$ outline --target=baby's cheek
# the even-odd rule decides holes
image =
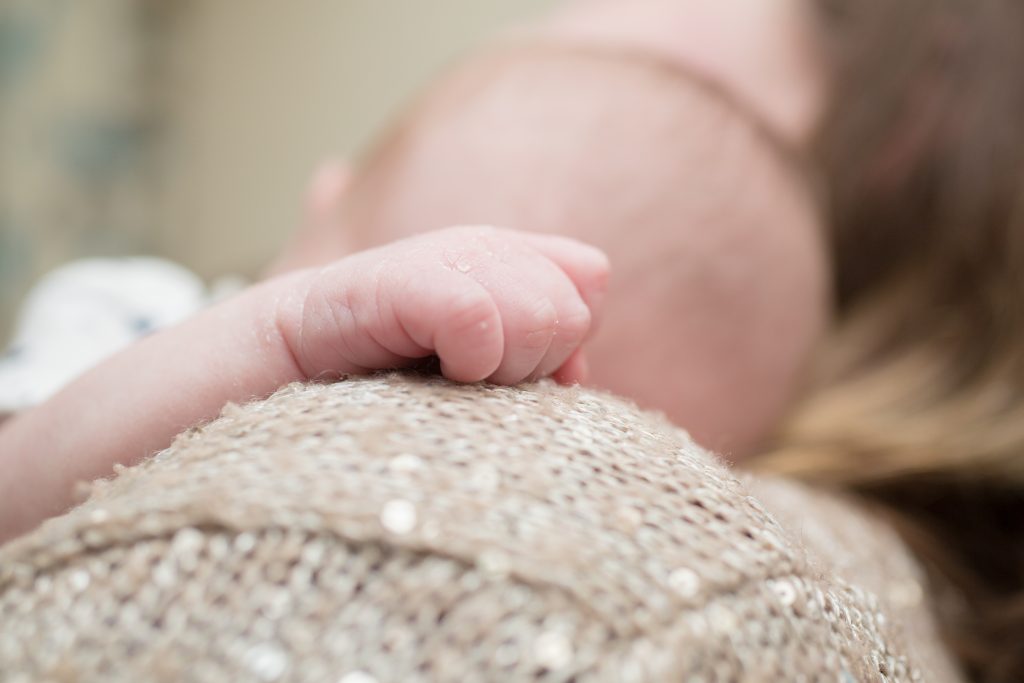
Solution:
[[[599,334],[587,348],[590,365],[590,384],[633,399],[643,408],[663,412],[672,422],[688,431],[697,442],[723,455],[731,456],[758,439],[764,428],[766,403],[774,403],[773,397],[763,397],[761,388],[748,384],[738,393],[734,369],[722,366],[723,361],[735,367],[735,358],[719,358],[697,339],[685,341],[677,334],[668,334],[664,325],[659,328],[636,326],[631,329],[618,327]]]
[[[592,384],[631,398],[643,407],[662,411],[703,445],[734,461],[753,453],[783,417],[798,392],[814,349],[823,332],[826,318],[819,293],[826,289],[812,269],[801,272],[799,267],[788,285],[785,279],[766,272],[763,293],[752,287],[719,294],[695,286],[675,293],[658,294],[636,288],[622,292],[613,287],[606,309],[608,321],[586,347]],[[790,288],[802,282],[802,290]]]

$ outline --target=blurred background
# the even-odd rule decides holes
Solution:
[[[78,257],[154,254],[178,261],[207,278],[229,273],[254,274],[270,259],[300,218],[302,195],[310,171],[328,155],[354,156],[421,86],[488,35],[537,15],[556,0],[290,0],[286,2],[267,0],[0,0],[0,340],[7,337],[18,302],[38,277],[55,266]]]

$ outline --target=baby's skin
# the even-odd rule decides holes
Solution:
[[[408,366],[435,355],[446,378],[511,384],[548,376],[567,384],[588,379],[583,343],[594,362],[593,383],[664,412],[709,445],[733,457],[753,450],[797,390],[804,360],[825,322],[826,277],[818,228],[806,187],[764,140],[772,136],[797,149],[809,138],[820,104],[820,90],[805,50],[797,0],[731,8],[705,2],[593,0],[577,4],[533,34],[534,44],[499,58],[481,58],[465,77],[456,74],[429,105],[414,111],[407,133],[348,180],[343,171],[324,174],[311,192],[312,224],[274,266],[275,276],[171,329],[150,336],[82,376],[49,401],[0,427],[0,544],[70,507],[75,483],[109,475],[116,464],[130,465],[168,446],[177,433],[217,416],[225,404],[264,397],[288,383]],[[436,227],[491,221],[529,232],[480,227]],[[609,262],[603,251],[583,242],[601,245],[617,266],[606,302]],[[329,213],[322,207],[343,194],[345,211]],[[592,337],[603,308],[611,323]],[[737,16],[743,19],[743,41],[735,38]],[[696,78],[672,75],[676,66]],[[714,39],[727,28],[730,40]]]
[[[215,417],[224,405],[266,395],[291,382],[323,379],[406,366],[433,355],[439,359],[442,375],[459,382],[487,381],[509,385],[549,375],[566,384],[584,380],[586,369],[580,346],[595,326],[610,268],[603,252],[569,238],[487,227],[455,227],[427,233],[348,256],[327,266],[297,271],[268,280],[180,325],[146,339],[90,371],[45,404],[13,419],[0,433],[0,542],[16,536],[71,504],[74,483],[107,475],[115,463],[129,464],[166,445],[185,428]]]

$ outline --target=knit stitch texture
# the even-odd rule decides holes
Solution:
[[[935,636],[921,572],[889,529],[849,505],[785,482],[741,479],[677,428],[612,396],[544,382],[524,388],[452,385],[440,379],[396,374],[286,387],[265,401],[227,408],[219,419],[181,435],[169,449],[96,485],[84,504],[0,549],[0,681],[283,681],[361,683],[392,681],[960,681]]]

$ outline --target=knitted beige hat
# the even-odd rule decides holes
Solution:
[[[852,681],[957,680],[932,631],[918,570],[889,531],[841,504],[779,482],[743,483],[678,429],[615,398],[544,383],[525,389],[452,385],[440,380],[390,375],[319,385],[292,385],[263,402],[228,409],[213,423],[183,435],[167,451],[94,487],[87,503],[0,549],[0,681],[299,681],[341,683],[384,681]],[[788,530],[751,493],[752,486],[790,521]]]

